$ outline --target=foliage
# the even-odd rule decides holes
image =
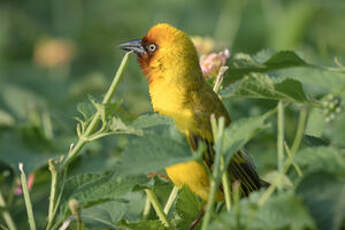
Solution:
[[[27,183],[37,229],[56,229],[66,224],[71,229],[129,229],[134,230],[187,229],[206,204],[186,187],[180,188],[167,216],[170,226],[166,228],[153,208],[147,205],[145,191],[150,188],[157,196],[158,205],[165,206],[172,188],[171,182],[164,177],[164,168],[170,165],[191,160],[200,160],[202,148],[192,153],[185,138],[170,118],[152,113],[146,85],[135,63],[120,69],[124,77],[119,87],[110,87],[111,97],[106,100],[102,98],[111,81],[110,76],[115,63],[119,63],[122,53],[113,49],[114,44],[141,36],[149,26],[159,21],[167,21],[193,34],[209,34],[231,46],[231,54],[219,94],[232,117],[232,125],[224,130],[221,152],[228,163],[233,153],[244,147],[254,160],[260,175],[271,183],[270,187],[238,200],[235,187],[231,194],[231,209],[227,211],[223,201],[218,203],[207,229],[332,229],[336,230],[345,228],[345,170],[344,133],[345,70],[342,59],[331,59],[345,54],[343,43],[345,21],[343,1],[251,1],[245,3],[239,0],[207,2],[193,0],[188,3],[153,1],[140,8],[141,1],[116,1],[102,2],[58,1],[40,2],[40,8],[34,1],[22,2],[0,2],[0,228],[12,228],[11,219],[16,229],[29,229],[25,203],[20,186],[18,163],[23,161],[25,173],[34,177],[33,186]],[[277,102],[284,105],[284,142],[277,143]],[[281,143],[285,146],[282,171],[277,170],[277,147]],[[54,62],[52,54],[60,54],[58,62]],[[267,49],[258,52],[263,46],[282,51]],[[154,19],[148,19],[147,15],[156,15]],[[48,53],[39,56],[46,48]],[[303,119],[304,110],[308,119]]]

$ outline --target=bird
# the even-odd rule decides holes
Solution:
[[[149,87],[149,92],[153,109],[157,113],[171,117],[175,122],[180,132],[184,133],[189,144],[192,150],[196,150],[203,142],[206,146],[201,162],[194,160],[176,164],[168,167],[165,170],[168,176],[175,186],[179,188],[185,185],[189,187],[191,191],[200,197],[203,201],[207,201],[210,191],[210,186],[208,170],[212,171],[215,154],[213,147],[214,141],[210,119],[211,115],[217,118],[224,117],[226,127],[231,124],[230,116],[221,100],[209,85],[203,77],[199,62],[199,58],[196,49],[188,35],[182,31],[169,24],[162,23],[152,26],[146,35],[141,39],[133,40],[120,44],[119,47],[126,51],[131,51],[135,53],[143,73],[146,77]],[[257,190],[264,186],[265,182],[260,179],[253,163],[245,151],[241,150],[232,157],[227,170],[231,182],[239,181],[242,196],[248,196],[250,192]],[[216,200],[222,200],[224,196],[220,185],[216,196]]]

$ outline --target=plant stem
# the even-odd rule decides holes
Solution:
[[[23,163],[19,163],[19,169],[21,173],[21,180],[22,188],[24,196],[25,204],[27,212],[29,225],[31,230],[36,230],[36,226],[34,218],[32,206],[28,189],[26,176],[23,169]]]
[[[259,207],[262,207],[264,204],[275,190],[278,186],[279,182],[283,177],[283,175],[287,172],[291,165],[293,161],[293,158],[289,158],[284,162],[282,171],[281,173],[268,188],[264,193],[260,199],[259,199],[258,203]]]
[[[233,184],[233,196],[235,211],[236,225],[238,229],[244,229],[241,226],[240,216],[241,216],[240,198],[240,183],[239,181],[235,181]]]
[[[85,144],[89,141],[88,138],[93,132],[96,128],[100,120],[100,115],[98,111],[94,114],[94,115],[91,121],[85,131],[80,138],[77,143],[75,147],[69,153],[63,165],[69,165],[71,161],[75,158]],[[132,52],[127,52],[124,56],[120,65],[116,72],[116,73],[110,87],[108,89],[102,102],[104,104],[109,103],[114,95],[118,87],[126,68],[128,64],[129,56]]]
[[[296,171],[299,177],[300,175],[300,178],[303,174],[302,171],[298,165],[294,160],[293,157],[294,157],[291,151],[286,143],[284,143],[285,150],[288,155],[288,156],[291,160],[292,164]]]
[[[170,225],[164,212],[158,200],[158,199],[154,193],[151,189],[145,189],[146,194],[152,205],[157,215],[162,223],[165,227],[170,227]]]
[[[12,218],[10,214],[6,208],[6,203],[4,198],[0,190],[0,207],[3,218],[9,230],[15,230],[17,229],[15,223],[14,223]]]
[[[298,125],[296,134],[291,148],[291,152],[292,156],[294,156],[298,149],[300,145],[301,141],[303,137],[305,126],[307,115],[308,112],[306,107],[302,107],[301,112],[300,110]]]
[[[151,208],[151,203],[149,198],[148,197],[147,195],[146,197],[145,204],[143,212],[143,217],[145,220],[148,216],[150,212]]]
[[[48,223],[46,228],[47,230],[51,229],[52,224],[57,212],[62,195],[65,182],[69,165],[73,161],[84,146],[84,145],[90,141],[90,137],[93,133],[97,126],[100,120],[100,113],[97,111],[93,116],[91,121],[86,128],[84,133],[81,134],[78,140],[76,145],[69,151],[67,156],[62,163],[59,168],[57,176],[61,177],[61,186],[58,197],[55,204],[52,209],[53,209],[52,213],[49,219],[48,218]],[[117,70],[111,85],[107,91],[103,100],[102,103],[105,104],[110,102],[116,91],[122,78],[129,61],[129,55],[133,52],[127,52],[124,56],[118,69]],[[50,207],[51,210],[51,206]]]
[[[82,226],[83,226],[80,213],[80,206],[79,202],[75,199],[71,199],[70,201],[69,199],[68,205],[72,215],[75,216],[77,225],[77,230],[82,230]]]
[[[278,171],[281,172],[282,172],[284,159],[284,111],[283,102],[279,100],[278,105],[277,124],[278,133],[277,138],[277,151],[278,167]]]
[[[307,115],[307,109],[306,107],[302,107],[302,108],[299,115],[298,125],[296,133],[291,149],[289,149],[288,145],[285,143],[284,147],[288,155],[291,160],[292,164],[296,170],[299,176],[302,176],[303,174],[300,168],[297,164],[293,159],[299,147],[303,137],[305,126]]]
[[[226,208],[228,212],[231,210],[231,196],[230,181],[228,177],[228,173],[227,168],[224,168],[224,159],[222,155],[221,159],[222,169],[223,172],[222,177],[222,182],[224,193]]]
[[[51,184],[49,200],[48,217],[48,223],[53,221],[53,214],[55,198],[56,194],[57,182],[57,173],[54,161],[51,158],[48,162],[49,166],[49,170],[51,173]]]
[[[218,128],[212,127],[212,130],[218,130],[216,131],[218,132],[213,134],[215,138],[215,158],[213,172],[212,176],[210,180],[210,190],[208,199],[207,208],[203,221],[201,229],[206,230],[210,222],[211,217],[214,209],[214,205],[216,200],[216,196],[221,178],[222,174],[220,172],[220,168],[221,154],[223,139],[225,121],[224,117],[220,117],[218,123]],[[215,122],[211,122],[212,126]]]
[[[177,196],[178,192],[178,187],[174,186],[172,190],[164,208],[164,212],[167,216]]]
[[[215,81],[213,89],[215,93],[218,93],[221,87],[221,85],[223,81],[224,74],[229,67],[227,66],[222,66],[219,70],[218,74],[216,78],[216,81]]]

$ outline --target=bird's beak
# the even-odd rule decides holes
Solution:
[[[137,40],[135,40],[126,42],[119,45],[119,49],[120,48],[126,51],[133,51],[137,54],[145,54],[146,52],[145,48],[143,47],[141,43],[141,39]]]

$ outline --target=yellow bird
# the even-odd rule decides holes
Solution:
[[[130,41],[120,45],[121,48],[128,51],[133,51],[137,54],[138,60],[149,84],[149,91],[154,111],[168,116],[174,119],[179,130],[184,133],[192,149],[196,150],[200,142],[206,143],[207,149],[203,156],[204,165],[196,161],[181,163],[166,168],[167,175],[176,186],[188,185],[190,189],[204,200],[207,201],[210,188],[209,179],[205,167],[212,169],[214,157],[213,143],[214,139],[212,132],[210,121],[210,116],[213,114],[218,118],[222,116],[226,121],[226,125],[230,125],[230,118],[228,113],[223,104],[217,95],[209,86],[203,78],[196,49],[191,40],[185,33],[168,24],[158,24],[151,28],[143,39]],[[228,169],[229,175],[231,181],[240,180],[242,194],[247,196],[250,192],[260,188],[263,182],[259,179],[254,166],[244,152],[242,150],[233,156]],[[217,200],[221,200],[223,196],[221,189],[217,193]]]

